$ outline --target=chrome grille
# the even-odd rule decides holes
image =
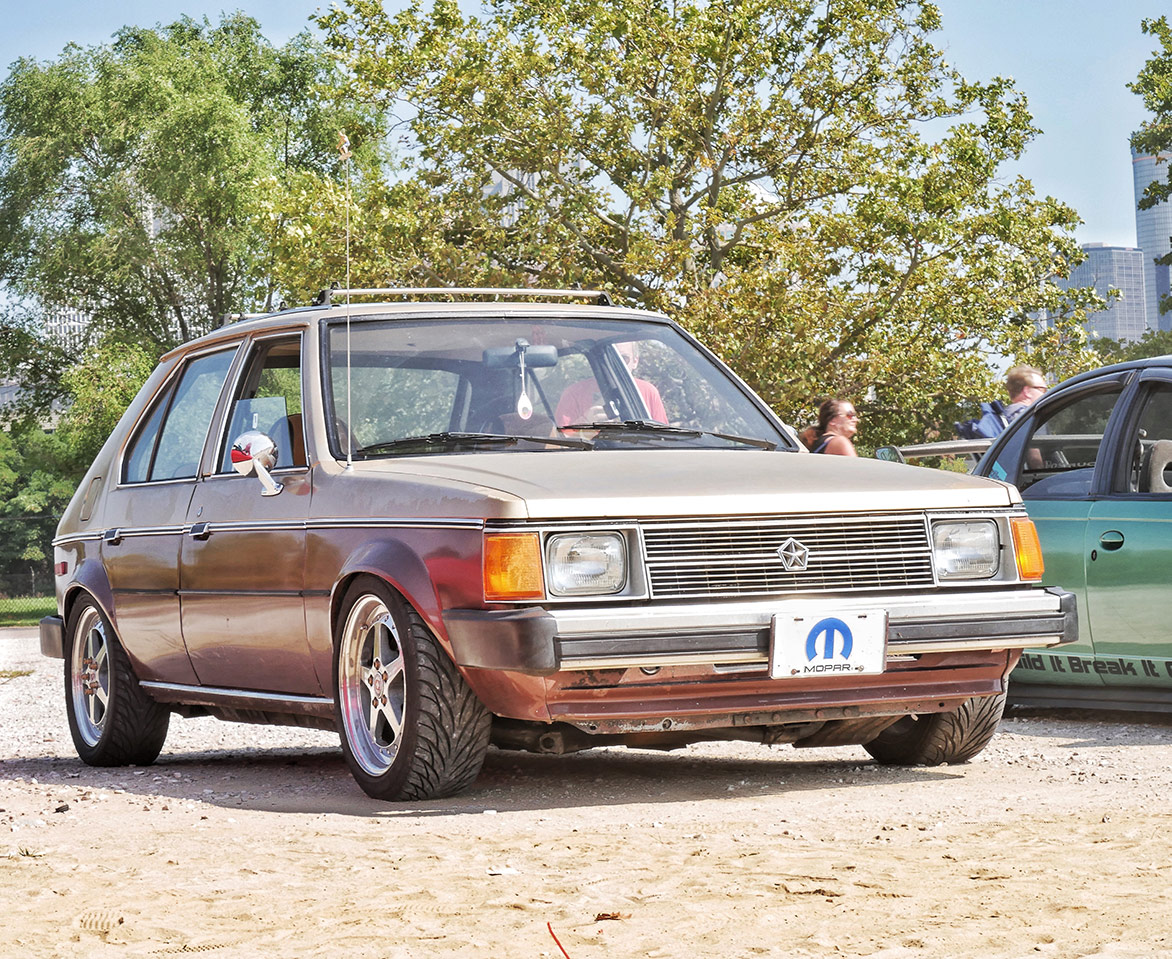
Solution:
[[[932,586],[934,582],[926,518],[921,514],[884,514],[861,516],[843,514],[812,517],[766,517],[719,521],[643,522],[644,554],[653,596],[695,598]],[[806,569],[786,571],[778,552],[783,542],[792,537],[809,550]]]

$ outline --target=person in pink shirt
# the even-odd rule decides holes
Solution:
[[[599,422],[613,419],[603,407],[600,389],[595,379],[589,378],[573,384],[564,391],[558,403],[555,413],[556,424],[561,427],[573,424]],[[668,419],[661,396],[656,386],[648,381],[634,377],[634,381],[651,421],[667,424]],[[638,347],[634,342],[614,344],[632,376],[638,364]]]

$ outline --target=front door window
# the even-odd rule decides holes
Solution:
[[[1088,496],[1092,488],[1092,481],[1103,443],[1104,433],[1122,388],[1113,384],[1111,388],[1082,394],[1073,401],[1036,417],[1029,427],[1015,482],[1025,499]]]

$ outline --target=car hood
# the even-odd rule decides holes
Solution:
[[[354,465],[362,473],[407,473],[418,483],[430,476],[442,484],[473,487],[483,495],[498,493],[503,501],[523,500],[522,514],[532,519],[819,512],[873,512],[916,509],[958,509],[1004,507],[1021,501],[1015,488],[1000,482],[958,473],[867,459],[751,450],[700,450],[692,448],[671,450],[575,451],[448,454],[372,461]]]

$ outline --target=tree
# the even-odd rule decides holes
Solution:
[[[269,308],[282,296],[273,263],[275,239],[288,225],[271,210],[291,179],[325,188],[337,179],[341,168],[335,146],[338,128],[346,127],[357,144],[378,142],[378,115],[362,108],[341,109],[335,97],[340,81],[331,57],[305,33],[279,49],[266,42],[254,20],[237,13],[214,25],[185,18],[160,29],[128,27],[117,33],[112,44],[85,49],[70,44],[55,62],[18,61],[0,88],[0,276],[12,291],[49,311],[66,306],[93,315],[84,348],[113,334],[156,352],[217,326],[225,314]],[[378,169],[378,158],[365,148],[356,154],[360,169]],[[10,370],[21,356],[8,352],[0,358]]]
[[[1172,354],[1172,331],[1160,331],[1149,328],[1139,340],[1125,341],[1117,341],[1102,337],[1094,342],[1094,348],[1103,365]]]
[[[455,0],[437,0],[427,12],[419,0],[392,18],[378,0],[349,0],[318,19],[352,75],[355,95],[393,108],[416,185],[434,214],[415,255],[392,264],[392,270],[464,283],[505,279],[518,284],[602,286],[628,303],[666,309],[716,347],[783,416],[803,419],[821,393],[853,395],[882,426],[872,440],[918,437],[950,422],[957,398],[993,390],[986,356],[1043,350],[1030,315],[1045,309],[1065,332],[1096,302],[1092,292],[1063,292],[1047,280],[1078,260],[1074,211],[1051,197],[1037,198],[1029,181],[1001,179],[1001,164],[1019,157],[1035,133],[1025,99],[1007,79],[970,83],[949,67],[929,40],[940,18],[932,4],[898,0],[753,0],[726,5],[696,0],[496,0],[480,18],[463,16]],[[1075,349],[1075,366],[1090,356]]]
[[[1166,17],[1142,20],[1141,27],[1144,33],[1153,36],[1160,46],[1146,62],[1129,88],[1142,97],[1145,107],[1153,114],[1131,138],[1132,147],[1144,154],[1155,156],[1172,153],[1172,29]],[[1166,178],[1156,180],[1147,186],[1138,204],[1141,209],[1149,209],[1163,202],[1172,202],[1172,164],[1165,163],[1168,173]],[[1165,296],[1160,304],[1161,313],[1172,309],[1172,297]],[[1172,267],[1172,252],[1156,259],[1156,263]]]
[[[111,336],[85,353],[79,363],[69,368],[63,376],[63,385],[72,401],[61,416],[56,431],[69,455],[70,473],[79,479],[84,473],[155,366],[156,358],[139,345]]]
[[[52,593],[53,586],[51,541],[58,519],[72,495],[74,484],[65,477],[61,462],[67,454],[60,439],[32,424],[10,431],[0,431],[0,595],[41,595]]]

